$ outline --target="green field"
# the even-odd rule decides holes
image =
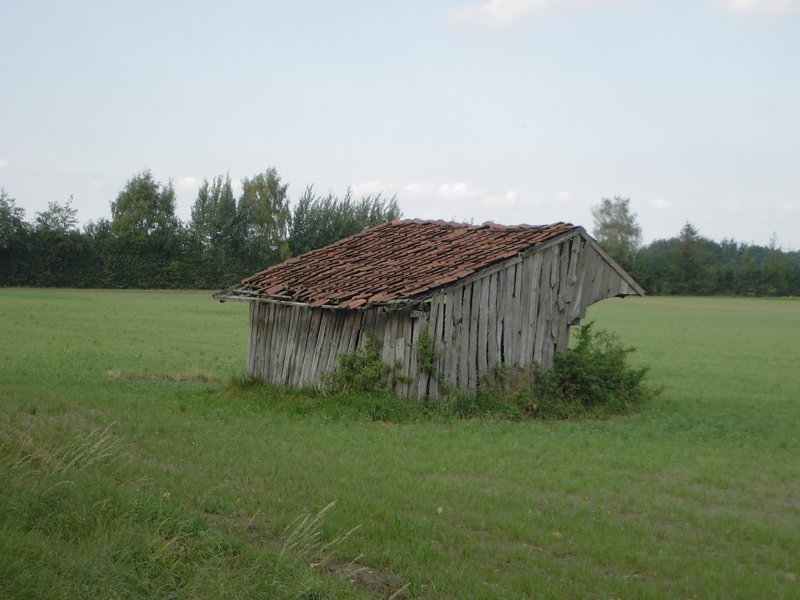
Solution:
[[[215,303],[208,293],[0,289],[0,598],[279,597],[295,598],[390,597],[463,598],[798,598],[800,587],[800,301],[711,298],[611,299],[591,308],[589,318],[638,348],[632,360],[652,367],[650,382],[664,391],[636,414],[602,421],[546,422],[435,418],[388,423],[317,408],[309,398],[232,385],[242,373],[246,354],[247,306]],[[334,500],[335,504],[303,538],[302,516],[315,514]],[[318,549],[357,528],[324,553]],[[328,564],[311,568],[324,555]]]

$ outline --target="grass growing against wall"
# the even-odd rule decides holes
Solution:
[[[638,351],[630,356],[634,366],[651,366],[650,380],[665,391],[633,415],[597,421],[542,422],[477,419],[410,419],[397,423],[360,417],[358,412],[319,410],[317,397],[273,391],[269,396],[228,383],[242,373],[246,352],[247,306],[215,303],[208,294],[4,289],[0,291],[0,479],[0,597],[148,597],[170,595],[204,597],[387,597],[399,590],[410,598],[605,597],[790,598],[798,593],[800,534],[798,530],[800,383],[797,367],[800,301],[658,298],[610,300],[591,308],[589,317]],[[324,564],[297,551],[280,554],[295,524],[319,514],[332,500],[337,503],[317,522],[315,540],[337,542]]]

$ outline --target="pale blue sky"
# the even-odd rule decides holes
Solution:
[[[110,203],[132,174],[149,167],[158,180],[175,179],[179,215],[187,220],[199,180],[228,172],[235,181],[275,166],[295,200],[309,183],[321,192],[395,192],[406,217],[540,224],[561,220],[592,227],[591,208],[603,197],[628,196],[647,240],[673,236],[689,220],[707,237],[765,244],[774,232],[783,248],[800,249],[800,0],[495,0],[227,2],[45,2],[0,0],[0,183],[32,217],[52,200],[64,201],[72,193],[81,221],[110,216]]]

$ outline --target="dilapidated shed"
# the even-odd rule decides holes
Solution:
[[[364,346],[370,333],[381,343],[383,361],[393,367],[392,379],[396,394],[411,398],[438,397],[441,387],[474,393],[481,382],[498,365],[525,367],[537,362],[543,368],[551,367],[554,353],[567,347],[570,326],[578,323],[590,305],[604,298],[644,294],[643,288],[597,245],[583,228],[564,223],[541,226],[503,226],[490,223],[478,226],[440,221],[400,220],[383,224],[260,271],[214,296],[218,299],[250,301],[250,334],[247,373],[268,382],[296,387],[320,385],[323,374],[337,369],[339,355]],[[435,364],[421,366],[420,339],[426,356]]]

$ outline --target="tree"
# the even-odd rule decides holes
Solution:
[[[717,278],[716,265],[712,251],[713,242],[700,236],[699,232],[695,226],[687,221],[681,230],[678,238],[676,264],[680,279],[680,283],[675,292],[696,295],[705,295],[713,292],[714,282]]]
[[[615,196],[613,200],[604,197],[600,204],[593,207],[592,212],[594,223],[593,235],[604,249],[618,262],[627,269],[632,269],[635,255],[641,244],[642,240],[641,229],[636,220],[636,214],[630,211],[630,199]]]
[[[191,211],[189,230],[197,263],[194,280],[204,287],[217,287],[229,284],[231,280],[245,275],[237,261],[244,247],[244,228],[237,212],[237,206],[229,175],[224,178],[220,175],[214,178],[211,182],[204,180]]]
[[[0,250],[6,249],[10,246],[12,241],[22,233],[25,229],[24,217],[25,213],[24,209],[16,206],[16,200],[7,194],[4,188],[0,187]]]
[[[359,200],[354,200],[349,189],[342,200],[331,194],[323,197],[315,196],[312,187],[308,187],[294,208],[292,218],[289,239],[289,248],[292,255],[297,255],[328,244],[378,224],[400,218],[401,213],[395,197],[384,199],[381,194],[364,196]]]
[[[72,194],[67,201],[62,205],[57,202],[49,202],[47,210],[37,213],[35,219],[35,229],[42,231],[46,231],[60,233],[67,233],[75,230],[78,222],[77,217],[77,209],[72,208],[71,204],[73,199]]]
[[[151,172],[146,169],[129,180],[111,206],[112,216],[112,231],[118,235],[142,237],[157,234],[168,234],[177,229],[179,223],[175,215],[175,192],[171,180],[166,186],[154,180]]]
[[[193,239],[205,249],[210,248],[229,238],[237,221],[237,207],[229,174],[224,179],[221,175],[216,177],[210,183],[206,178],[199,189],[197,197],[191,211],[191,219],[189,227]]]
[[[250,270],[256,270],[275,263],[288,257],[289,253],[286,241],[291,218],[287,193],[288,185],[282,184],[280,177],[274,168],[270,168],[250,179],[246,178],[242,181],[243,190],[238,205],[238,214],[244,229],[245,241],[244,245],[243,264]]]
[[[112,215],[111,230],[112,236],[109,263],[114,285],[120,287],[173,287],[180,284],[180,262],[183,239],[183,230],[180,222],[175,215],[175,192],[171,181],[164,185],[156,181],[149,170],[145,170],[130,179],[111,206]]]

